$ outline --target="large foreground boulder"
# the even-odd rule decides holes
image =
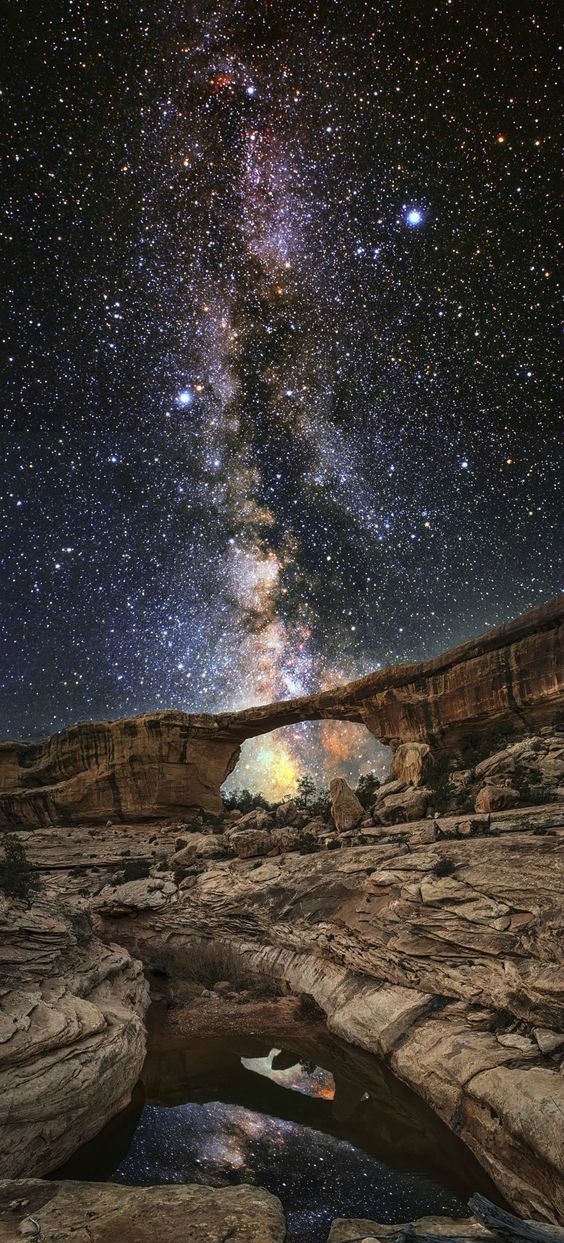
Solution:
[[[20,1243],[24,1237],[45,1243],[128,1243],[173,1243],[224,1243],[284,1243],[286,1229],[283,1211],[279,1200],[264,1189],[246,1185],[218,1188],[190,1184],[141,1187],[131,1187],[104,1183],[60,1182],[42,1182],[38,1180],[0,1181],[0,1243]]]
[[[509,786],[502,786],[490,784],[486,784],[479,791],[475,799],[475,811],[489,813],[509,809],[517,806],[519,802],[519,795],[518,791]]]
[[[419,820],[425,817],[429,805],[430,791],[423,788],[410,787],[397,793],[391,794],[386,793],[386,786],[383,786],[373,810],[374,819],[376,823],[390,825]]]

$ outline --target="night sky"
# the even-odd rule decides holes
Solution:
[[[56,2],[11,6],[4,43],[3,253],[5,257],[2,350],[6,386],[1,558],[4,584],[0,720],[2,736],[36,738],[79,720],[114,717],[155,709],[218,710],[307,692],[393,662],[428,657],[553,596],[557,590],[556,300],[554,275],[557,208],[554,117],[557,8],[549,4],[371,3],[260,0],[208,3]],[[359,729],[338,725],[293,730],[250,745],[245,782],[283,793],[304,767],[326,774],[360,759]]]

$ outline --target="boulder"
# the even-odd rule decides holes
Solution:
[[[244,859],[269,854],[275,847],[273,840],[273,834],[256,829],[248,829],[240,832],[235,830],[230,836],[230,845],[240,859]]]
[[[277,824],[293,824],[299,816],[299,810],[294,800],[281,803],[276,810],[275,816]]]
[[[261,808],[256,808],[239,818],[237,822],[237,830],[241,831],[246,830],[265,830],[273,825],[273,817]]]
[[[426,742],[410,742],[401,744],[397,747],[392,760],[390,771],[394,778],[412,785],[422,785],[432,769],[434,758],[431,747]]]
[[[330,784],[331,806],[331,815],[338,831],[348,830],[356,827],[364,817],[366,811],[344,778],[334,778]]]
[[[374,819],[383,824],[395,824],[423,819],[427,811],[431,792],[424,788],[409,787],[398,794],[387,795],[374,806]]]
[[[477,812],[489,813],[512,808],[518,805],[520,798],[519,792],[510,786],[487,784],[480,789],[476,796],[474,805]]]
[[[433,820],[429,820],[417,831],[409,836],[408,841],[410,846],[415,846],[432,844],[439,837],[437,826]]]
[[[187,845],[175,853],[170,860],[172,867],[188,867],[200,860],[224,856],[229,846],[228,838],[222,834],[196,834]]]
[[[407,789],[408,783],[404,780],[394,780],[390,779],[381,783],[378,793],[378,798],[388,797],[390,795],[402,792]]]
[[[483,781],[487,777],[511,774],[514,770],[516,759],[514,748],[508,747],[494,753],[476,765],[475,770],[476,777]]]
[[[176,885],[171,881],[156,877],[150,877],[115,886],[111,885],[105,886],[91,902],[91,909],[114,915],[154,911],[158,910],[165,906],[176,893]]]
[[[539,1048],[543,1054],[551,1054],[564,1047],[564,1033],[544,1028],[535,1028],[533,1034],[537,1042]]]
[[[560,750],[551,750],[545,755],[538,758],[538,768],[542,776],[543,780],[551,784],[558,785],[564,777],[564,748]]]
[[[72,1239],[74,1243],[153,1243],[157,1240],[177,1240],[183,1243],[208,1243],[229,1238],[230,1243],[284,1243],[286,1228],[282,1207],[278,1199],[267,1191],[254,1186],[210,1187],[189,1184],[142,1187],[70,1181],[43,1182],[35,1179],[0,1182],[0,1205],[18,1202],[21,1206],[9,1215],[14,1227],[1,1211],[0,1238],[8,1243],[28,1237],[46,1243],[58,1243]],[[3,1233],[5,1225],[10,1233]]]
[[[243,859],[267,855],[274,851],[279,852],[289,851],[298,849],[303,836],[300,830],[295,829],[291,826],[283,826],[270,832],[250,829],[242,832],[233,832],[230,837],[230,845],[239,858]]]
[[[273,845],[283,851],[289,851],[297,849],[304,838],[304,831],[290,826],[284,826],[273,831],[270,836],[273,841]]]

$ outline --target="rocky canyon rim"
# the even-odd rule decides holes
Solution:
[[[32,903],[2,899],[0,949],[7,988],[1,999],[0,1083],[5,1167],[13,1177],[43,1175],[56,1168],[126,1104],[144,1061],[149,975],[156,970],[182,981],[197,944],[214,936],[253,977],[273,976],[291,994],[311,996],[323,1012],[330,1035],[379,1058],[461,1139],[511,1205],[524,1215],[557,1222],[564,1208],[562,1133],[562,869],[564,744],[557,717],[562,691],[555,638],[559,613],[553,605],[507,627],[490,648],[477,639],[473,651],[419,682],[409,682],[401,720],[418,721],[431,688],[436,720],[456,710],[453,749],[465,723],[475,723],[475,699],[451,696],[447,679],[477,661],[492,726],[511,715],[519,732],[468,770],[452,773],[477,810],[431,818],[428,759],[437,749],[438,735],[395,737],[394,778],[380,789],[363,824],[349,800],[333,807],[333,823],[298,823],[289,807],[267,818],[188,816],[154,814],[154,790],[177,792],[178,755],[164,746],[168,728],[143,717],[141,733],[109,732],[112,748],[80,727],[29,753],[17,743],[4,746],[3,761],[12,768],[2,803],[12,840],[23,843],[40,887]],[[147,743],[147,787],[140,784],[145,762],[121,764],[126,737]],[[136,798],[152,789],[148,819],[125,818],[128,783]],[[122,824],[97,824],[109,788],[115,808],[117,787]],[[496,667],[512,670],[492,691],[490,653]],[[144,865],[136,880],[118,873],[128,861]],[[71,784],[76,804],[60,795]]]

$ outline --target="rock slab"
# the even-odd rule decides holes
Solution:
[[[131,1187],[104,1183],[60,1182],[42,1182],[38,1180],[0,1181],[0,1243],[21,1243],[23,1238],[37,1239],[44,1243],[119,1243],[153,1243],[157,1240],[176,1240],[188,1243],[284,1243],[286,1229],[282,1207],[277,1198],[264,1190],[246,1185],[223,1188],[212,1188],[188,1184],[169,1186]],[[10,1210],[9,1203],[28,1201],[22,1207]]]

